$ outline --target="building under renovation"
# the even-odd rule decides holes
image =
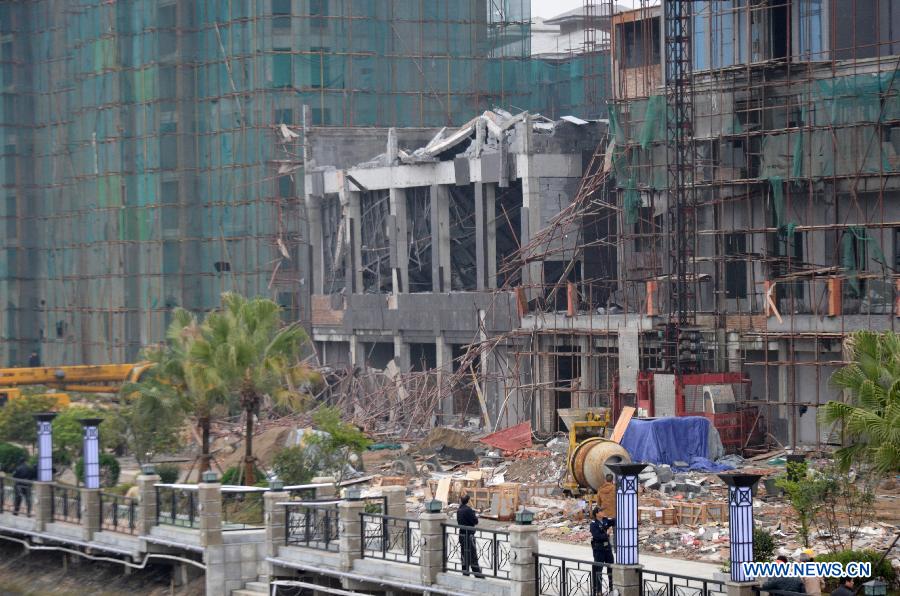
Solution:
[[[277,299],[292,320],[310,321],[309,256],[303,198],[303,130],[309,127],[340,127],[366,134],[376,127],[457,126],[493,106],[542,111],[604,109],[596,90],[608,88],[608,47],[586,46],[590,51],[544,60],[530,55],[530,3],[526,0],[383,1],[307,0],[202,1],[2,0],[0,4],[0,137],[4,232],[0,263],[2,303],[0,357],[9,364],[24,364],[35,349],[47,364],[121,362],[135,359],[141,347],[163,338],[168,315],[176,305],[201,313],[215,307],[225,289]]]
[[[395,409],[417,412],[425,406],[446,416],[478,416],[491,428],[529,420],[537,433],[563,429],[560,409],[631,405],[644,416],[698,414],[712,418],[729,450],[747,449],[764,441],[816,445],[841,439],[817,421],[818,405],[841,396],[829,385],[830,374],[843,364],[848,332],[858,329],[894,329],[900,309],[897,269],[900,264],[900,85],[894,80],[900,63],[900,6],[881,0],[787,0],[690,2],[669,0],[614,14],[611,26],[611,83],[608,124],[575,120],[549,121],[522,114],[518,119],[489,111],[460,130],[445,132],[421,147],[397,146],[394,136],[376,161],[307,175],[307,201],[317,205],[323,237],[314,239],[313,329],[324,363],[389,370]],[[434,370],[430,383],[402,381],[403,373]],[[587,1],[587,13],[605,3]]]

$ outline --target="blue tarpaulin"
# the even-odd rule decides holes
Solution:
[[[712,429],[710,421],[702,417],[692,416],[688,417],[669,417],[650,420],[632,419],[621,441],[621,445],[628,451],[633,461],[673,465],[676,461],[688,463],[687,469],[710,471],[721,471],[732,468],[726,465],[717,464],[707,459],[709,454],[709,435]]]

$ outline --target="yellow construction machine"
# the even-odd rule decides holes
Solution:
[[[582,497],[591,504],[601,499],[604,510],[615,516],[614,482],[608,482],[606,478],[615,476],[606,464],[630,463],[629,454],[622,446],[608,438],[611,418],[609,408],[593,408],[589,409],[557,409],[560,417],[569,430],[569,443],[567,457],[567,475],[562,487],[565,494]]]
[[[125,382],[136,382],[146,370],[152,367],[152,363],[143,362],[135,364],[84,365],[47,367],[0,368],[0,407],[21,397],[21,386],[45,386],[59,391],[48,392],[44,394],[55,399],[57,407],[61,408],[69,405],[69,395],[64,391],[116,394]]]

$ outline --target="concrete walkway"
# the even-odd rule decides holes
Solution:
[[[721,566],[704,562],[690,561],[660,556],[648,555],[640,553],[640,562],[646,570],[707,579],[713,579],[713,574],[721,570]],[[589,545],[583,545],[557,542],[545,540],[540,540],[539,547],[541,553],[575,559],[592,560],[592,552]]]

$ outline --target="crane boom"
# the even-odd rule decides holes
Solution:
[[[0,388],[9,388],[33,385],[40,385],[69,391],[97,393],[117,393],[125,382],[137,382],[144,372],[153,366],[149,361],[139,363],[98,365],[83,365],[48,367],[0,368]]]

